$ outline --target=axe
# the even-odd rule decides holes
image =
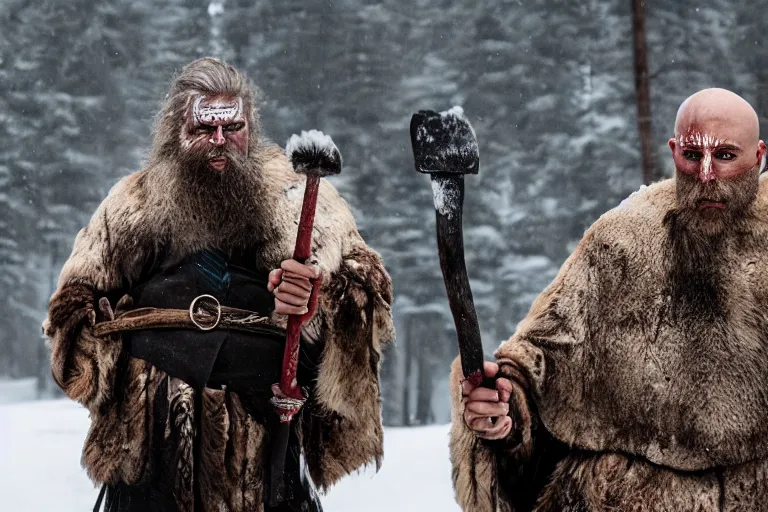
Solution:
[[[484,358],[478,322],[465,264],[463,241],[462,220],[465,174],[477,174],[479,169],[479,153],[475,133],[460,107],[454,107],[446,112],[420,111],[411,117],[410,134],[417,172],[430,175],[435,209],[438,252],[448,298],[456,329],[463,374],[475,387],[484,382],[483,362]]]
[[[306,175],[306,184],[293,259],[305,264],[311,255],[311,237],[313,228],[320,178],[340,173],[342,162],[340,153],[330,137],[316,130],[302,131],[301,135],[292,135],[286,146],[286,154],[291,161],[295,172]],[[297,372],[301,326],[308,320],[307,315],[290,315],[288,321],[284,354],[280,382],[272,386],[274,396],[271,400],[280,421],[273,438],[270,474],[270,506],[274,507],[287,499],[284,483],[284,467],[291,422],[295,414],[299,412],[306,399],[297,382]],[[313,287],[310,305],[315,304],[320,283],[316,282]]]

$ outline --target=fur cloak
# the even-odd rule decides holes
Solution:
[[[120,297],[144,271],[153,245],[169,239],[172,253],[181,257],[216,243],[213,230],[190,232],[173,228],[174,214],[158,187],[147,187],[151,173],[146,168],[119,181],[75,240],[74,250],[65,265],[44,326],[50,341],[53,376],[68,396],[89,409],[92,423],[83,450],[82,463],[93,482],[140,484],[150,476],[153,435],[175,436],[177,473],[175,489],[180,512],[193,510],[192,473],[192,435],[195,392],[190,386],[127,354],[118,335],[97,339],[90,328],[96,314],[93,306],[100,296]],[[313,238],[313,255],[324,276],[318,312],[305,327],[304,336],[323,344],[317,376],[298,429],[312,480],[322,490],[362,465],[381,463],[383,434],[380,408],[379,363],[382,346],[395,338],[391,316],[392,286],[379,255],[365,244],[357,230],[348,206],[326,179],[321,182]],[[237,395],[226,390],[204,389],[201,418],[197,419],[203,432],[199,484],[203,510],[230,511],[262,511],[263,476],[268,455],[264,427],[247,415]],[[270,222],[269,236],[259,240],[263,269],[278,268],[282,260],[292,257],[303,195],[304,178],[294,173],[281,148],[264,146],[261,150],[262,197],[271,216],[251,222]],[[153,402],[168,400],[168,424],[156,429]],[[273,323],[283,327],[287,317],[273,314]],[[248,223],[248,218],[233,221]]]
[[[768,256],[768,181],[761,181],[758,196],[745,221],[730,227],[720,241],[718,298],[722,314],[713,315],[678,309],[667,285],[670,267],[665,216],[676,206],[675,181],[665,180],[634,194],[623,204],[602,216],[589,230],[552,283],[538,297],[512,337],[495,352],[503,374],[512,380],[515,390],[509,409],[517,427],[506,441],[480,441],[463,422],[460,396],[453,396],[451,455],[456,498],[465,511],[701,511],[768,511]],[[458,360],[453,367],[452,383],[462,378]]]

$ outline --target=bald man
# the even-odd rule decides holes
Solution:
[[[486,362],[486,376],[495,379],[495,388],[474,388],[462,379],[460,361],[453,363],[451,457],[456,498],[465,511],[607,512],[686,511],[768,511],[768,185],[759,178],[767,147],[759,138],[757,116],[749,103],[730,91],[709,88],[693,95],[681,104],[669,144],[676,169],[675,177],[644,188],[604,215],[590,228],[552,283],[538,297],[512,337],[498,348],[495,363]]]

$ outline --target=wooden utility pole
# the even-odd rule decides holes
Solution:
[[[643,183],[647,185],[659,178],[653,147],[652,124],[647,57],[647,48],[645,22],[645,0],[632,0],[633,12],[633,32],[634,54],[635,83],[637,102],[637,109],[638,129],[640,134],[643,172]]]

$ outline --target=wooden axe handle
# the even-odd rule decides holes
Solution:
[[[436,208],[436,224],[438,251],[448,299],[456,329],[464,377],[475,386],[482,384],[484,374],[483,369],[484,358],[479,326],[465,263],[462,221],[462,208],[464,192],[464,178],[460,175],[436,175],[431,176],[436,187],[440,187],[443,197],[450,197],[453,203],[450,208]]]

